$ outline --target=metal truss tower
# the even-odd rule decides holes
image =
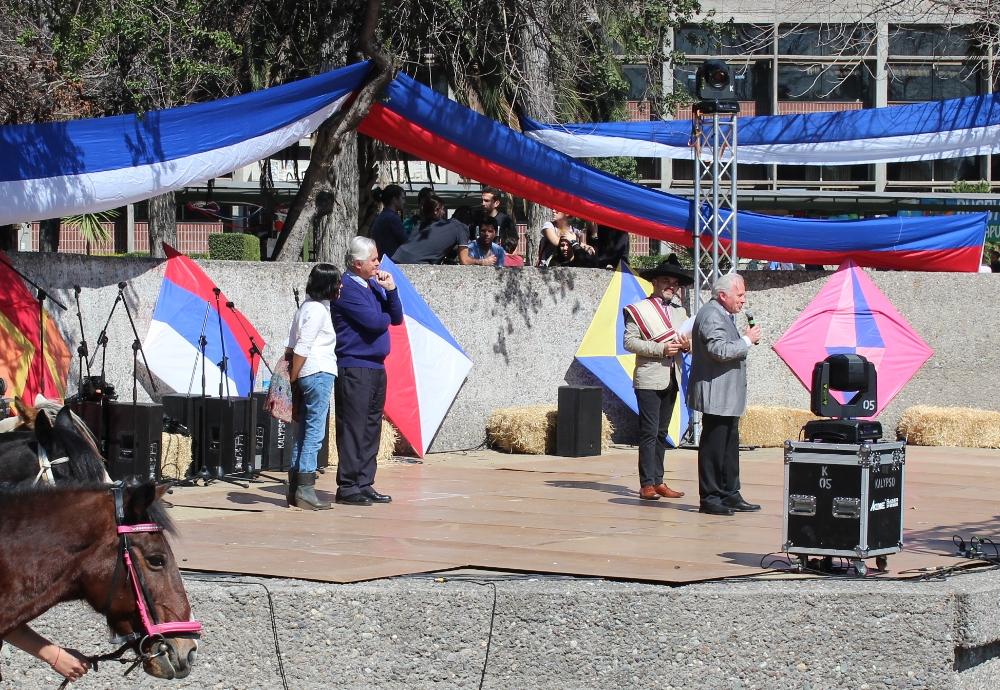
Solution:
[[[704,302],[703,291],[708,291],[721,275],[735,271],[737,266],[737,143],[737,127],[738,105],[734,102],[728,105],[737,112],[719,112],[718,101],[703,101],[694,105],[692,143],[694,150],[693,246],[694,258],[693,284],[690,297],[691,315],[696,315]],[[700,439],[701,427],[700,413],[692,412],[690,433],[696,446]]]

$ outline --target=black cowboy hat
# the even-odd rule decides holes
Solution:
[[[639,277],[651,282],[654,278],[667,276],[677,278],[682,285],[691,286],[694,282],[692,273],[684,269],[679,263],[675,256],[672,253],[668,258],[660,262],[657,266],[639,271]]]

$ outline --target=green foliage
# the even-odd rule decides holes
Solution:
[[[258,238],[253,235],[241,233],[218,233],[208,235],[209,251],[209,259],[219,260],[260,261],[260,246]]]
[[[960,180],[955,180],[952,185],[951,191],[955,193],[990,193],[992,190],[990,182],[985,180],[974,181]]]
[[[650,255],[630,255],[627,262],[631,270],[636,273],[642,270],[654,267],[660,263],[665,258],[657,254]]]
[[[61,219],[62,224],[66,226],[78,226],[81,235],[87,244],[98,244],[109,239],[110,235],[103,223],[112,222],[119,214],[118,210],[113,209],[95,213],[73,215]]]
[[[639,178],[637,164],[635,157],[621,157],[615,157],[593,158],[588,160],[589,164],[593,167],[620,178],[636,182]]]

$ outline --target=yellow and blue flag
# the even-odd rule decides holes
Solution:
[[[651,284],[632,273],[623,261],[615,272],[576,354],[577,361],[586,368],[607,388],[634,412],[638,415],[638,408],[633,386],[635,355],[626,351],[623,346],[624,326],[623,308],[628,305],[646,298],[652,290]],[[690,369],[690,355],[684,355],[680,387],[668,430],[667,443],[675,448],[689,425],[689,411],[685,401]]]

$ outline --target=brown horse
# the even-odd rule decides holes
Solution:
[[[191,619],[190,608],[176,562],[163,531],[172,528],[159,501],[166,488],[149,485],[125,487],[13,489],[0,492],[0,638],[60,602],[83,599],[104,616],[114,633],[132,643],[142,658],[145,672],[158,678],[186,678],[196,655],[199,624]]]

